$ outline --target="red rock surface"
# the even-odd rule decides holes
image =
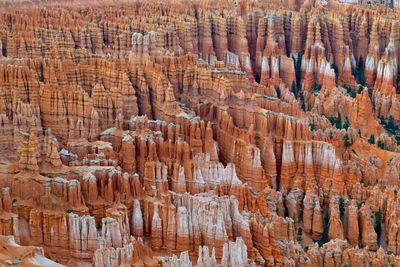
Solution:
[[[279,0],[177,1],[114,0],[100,1],[6,1],[0,4],[0,266],[9,266],[121,266],[400,266],[400,215],[398,190],[400,185],[400,116],[399,71],[400,13],[389,8],[342,4],[337,1]]]

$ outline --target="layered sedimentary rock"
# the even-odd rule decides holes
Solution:
[[[400,266],[400,213],[398,196],[400,167],[399,140],[400,106],[398,85],[400,28],[398,11],[384,8],[341,4],[337,1],[182,1],[136,1],[109,0],[101,2],[67,1],[3,1],[0,5],[0,187],[0,265],[55,266],[233,266]]]
[[[53,266],[58,267],[64,266],[46,258],[42,248],[31,246],[21,246],[17,244],[12,236],[0,236],[1,248],[0,252],[1,258],[0,262],[2,266],[12,266],[16,264],[23,266]]]

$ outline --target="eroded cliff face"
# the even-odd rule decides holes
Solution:
[[[0,53],[0,266],[53,266],[268,266],[400,266],[400,200],[398,193],[400,182],[400,148],[397,143],[400,123],[399,67],[400,15],[388,9],[344,5],[334,1],[213,1],[136,1],[110,0],[105,2],[3,2],[0,6]]]

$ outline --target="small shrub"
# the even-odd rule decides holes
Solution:
[[[400,94],[400,75],[397,75],[397,85],[396,90],[397,94]]]
[[[353,143],[350,141],[349,136],[348,134],[345,134],[343,138],[344,144],[344,145],[346,148],[351,146]]]
[[[388,121],[388,122],[385,128],[389,133],[394,134],[395,134],[398,129],[398,127],[395,123],[394,118],[391,114]]]
[[[368,182],[363,183],[365,182],[361,182],[364,187],[366,187],[370,186],[370,183]]]
[[[352,90],[349,86],[345,85],[342,86],[345,88],[345,89],[347,93],[350,97],[355,98],[356,96],[356,92]]]
[[[382,221],[382,210],[380,209],[376,212],[375,213],[375,231],[377,234],[378,245],[380,243],[380,239],[382,231],[382,225],[381,227]]]
[[[335,125],[337,129],[341,129],[342,128],[342,124],[341,113],[338,113],[338,117],[335,123]]]
[[[302,241],[302,229],[300,226],[298,229],[297,237],[297,241],[300,241],[298,242]]]
[[[346,130],[348,130],[349,126],[350,128],[350,123],[347,117],[345,117],[345,120],[343,124],[343,128]]]
[[[329,242],[329,236],[328,236],[330,220],[329,212],[325,207],[324,211],[323,226],[323,234],[322,239],[318,241],[318,244],[321,248],[325,243]]]
[[[291,90],[293,93],[296,99],[298,98],[298,88],[296,86],[295,81],[292,81]]]
[[[319,92],[321,90],[322,86],[322,85],[318,83],[314,83],[313,87],[313,91],[315,92]]]
[[[281,92],[280,87],[277,86],[275,89],[276,89],[277,97],[280,98],[281,98]]]
[[[338,67],[335,63],[332,63],[331,66],[331,68],[335,69],[334,70],[336,79],[338,79],[339,72]]]
[[[364,65],[362,57],[360,55],[360,57],[357,64],[356,68],[353,70],[353,74],[358,82],[362,85],[365,85],[365,76]]]
[[[333,126],[335,123],[335,118],[332,116],[328,118],[328,119]]]
[[[342,219],[344,217],[345,213],[345,206],[344,199],[341,195],[340,197],[339,200],[339,210],[341,218]]]
[[[304,98],[304,92],[303,94],[301,83],[298,90],[299,98],[301,103],[301,107],[303,111],[306,111],[305,99]]]
[[[371,144],[375,144],[375,138],[374,134],[371,134],[369,139],[368,140],[369,143]]]
[[[364,89],[364,87],[360,85],[357,92],[358,94],[362,93],[362,92]]]
[[[295,64],[295,73],[296,81],[297,85],[299,85],[301,80],[301,69],[302,57],[302,53],[299,53],[297,58],[296,59],[293,55],[293,57]]]
[[[385,146],[382,140],[378,140],[377,145],[380,149],[384,149],[385,147]]]

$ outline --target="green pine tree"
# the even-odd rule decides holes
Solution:
[[[374,134],[371,134],[369,139],[368,140],[369,143],[371,144],[375,144],[375,138]]]
[[[335,125],[337,129],[342,129],[342,124],[341,113],[338,113],[338,117],[335,123]]]
[[[348,129],[350,125],[350,122],[349,122],[347,117],[345,117],[345,121],[344,122],[343,127],[345,130],[349,130]]]
[[[291,90],[293,93],[296,99],[298,98],[298,88],[296,86],[295,81],[292,81]]]
[[[343,138],[344,143],[345,147],[350,147],[353,143],[351,142],[348,134],[345,134]]]

